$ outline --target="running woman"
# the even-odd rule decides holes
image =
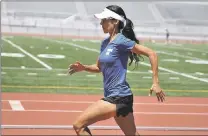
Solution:
[[[68,72],[70,75],[76,72],[86,71],[91,72],[97,73],[102,72],[103,77],[104,89],[104,97],[96,102],[90,106],[77,118],[73,124],[74,129],[77,135],[92,135],[88,127],[90,125],[99,121],[108,119],[113,117],[125,135],[139,135],[139,133],[137,132],[133,114],[133,94],[127,81],[126,80],[127,65],[129,56],[131,60],[129,66],[134,59],[137,63],[139,60],[138,55],[144,55],[148,57],[151,64],[151,67],[153,72],[152,85],[150,89],[150,95],[155,91],[158,101],[163,102],[165,99],[165,95],[162,90],[159,84],[158,73],[158,58],[156,53],[152,50],[144,46],[140,45],[137,39],[133,30],[133,25],[132,21],[127,18],[123,9],[116,5],[110,5],[105,8],[101,13],[93,15],[97,18],[101,20],[101,25],[103,29],[104,33],[109,33],[109,37],[103,40],[101,44],[100,54],[95,65],[86,65],[82,64],[78,61],[68,67]]]

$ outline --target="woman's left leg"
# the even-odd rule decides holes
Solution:
[[[134,136],[140,136],[136,129],[136,125],[135,125],[133,113],[129,113],[127,116],[123,117],[122,116],[118,117],[117,116],[115,117],[114,118],[116,122],[124,133],[126,135],[131,136],[129,135]]]

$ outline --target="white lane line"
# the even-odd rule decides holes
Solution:
[[[19,46],[15,44],[9,40],[2,38],[3,40],[11,45],[16,48],[23,52],[23,53],[27,55],[33,59],[37,62],[44,66],[46,68],[50,70],[53,68],[51,67],[39,59],[28,52]]]
[[[48,39],[44,38],[38,38],[41,39],[48,41],[55,42],[62,44],[67,44],[71,46],[81,48],[85,50],[91,51],[99,53],[100,52],[99,50],[90,48],[83,46],[68,42],[61,41],[57,40]],[[184,76],[184,77],[196,80],[203,82],[204,82],[208,83],[208,80],[199,78],[194,76],[189,75],[187,74],[174,71],[167,69],[168,68],[159,67],[159,70],[165,71],[171,73],[182,76]],[[141,65],[145,65],[146,66],[151,67],[151,65],[147,63],[141,62],[140,63]]]
[[[136,129],[139,130],[146,130],[151,131],[149,130],[160,131],[208,131],[208,128],[204,127],[180,127],[176,126],[170,127],[164,126],[160,127],[156,126],[136,126]],[[73,129],[73,126],[71,125],[1,125],[1,129],[65,129],[70,130],[68,129]],[[98,125],[89,125],[88,127],[91,129],[97,130],[95,129],[102,130],[120,130],[120,127],[118,126],[112,126],[106,125],[102,126]]]
[[[208,116],[208,113],[200,113],[184,112],[134,112],[134,114],[138,114],[149,115],[193,115],[204,116]],[[84,111],[78,110],[17,110],[17,111],[32,112],[47,112],[62,113],[79,113]],[[13,111],[15,110],[6,109],[2,109],[2,111],[9,112]]]
[[[9,103],[12,109],[11,111],[24,111],[25,110],[20,101],[18,100],[9,100]]]
[[[147,103],[139,102],[135,102],[134,105],[144,105],[159,106],[189,106],[204,107],[208,107],[208,103],[195,104],[193,103],[194,104],[178,103],[153,103],[145,102]],[[52,100],[54,101],[50,100],[20,100],[18,101],[25,102],[30,102],[45,103],[66,103],[81,104],[91,104],[97,101],[56,101]],[[1,100],[2,102],[6,102],[10,100]]]

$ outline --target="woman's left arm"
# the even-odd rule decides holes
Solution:
[[[148,57],[151,64],[151,66],[153,74],[153,82],[152,86],[150,90],[150,96],[152,93],[152,91],[156,91],[155,92],[159,101],[164,101],[164,99],[165,95],[160,87],[159,83],[158,72],[158,57],[156,53],[156,52],[149,48],[142,45],[140,45],[136,44],[131,50],[133,52],[137,54],[144,55]]]

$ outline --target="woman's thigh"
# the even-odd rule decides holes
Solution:
[[[98,121],[99,121],[111,118],[112,117],[116,116],[116,105],[102,100],[100,100],[91,105],[82,113],[81,114],[77,119],[75,122],[75,124],[80,126],[83,127],[87,127],[87,126],[92,124]]]

